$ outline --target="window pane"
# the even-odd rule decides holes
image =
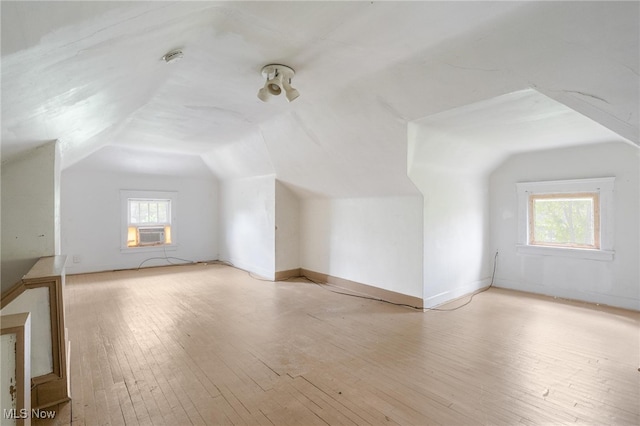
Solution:
[[[166,201],[158,203],[158,222],[161,223],[168,223],[167,216],[168,218],[167,209],[168,205],[168,201]]]
[[[171,204],[171,200],[142,200],[128,199],[129,213],[129,224],[146,225],[167,224],[171,224],[170,216]]]
[[[131,224],[138,223],[139,223],[139,202],[131,200],[130,199],[129,204],[130,216],[129,214],[130,220],[129,218]]]
[[[551,197],[538,196],[532,200],[533,218],[533,244],[547,244],[583,247],[592,247],[596,246],[595,229],[595,205],[593,196],[577,197]]]
[[[149,211],[148,202],[140,202],[139,223],[148,223],[149,213]]]
[[[157,211],[158,203],[156,202],[150,202],[148,203],[149,207],[149,213],[148,222],[152,223],[156,223],[158,222],[158,218]]]

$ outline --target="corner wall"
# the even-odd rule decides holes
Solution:
[[[433,307],[475,291],[489,285],[491,276],[493,257],[490,251],[489,240],[489,219],[488,180],[481,174],[470,174],[439,172],[413,169],[411,177],[422,192],[424,199],[424,307]]]
[[[59,165],[60,154],[57,142],[53,141],[26,153],[24,156],[2,165],[1,218],[2,235],[1,245],[2,291],[8,289],[22,278],[40,257],[60,254],[60,209],[59,196],[60,192]]]
[[[297,196],[281,182],[276,180],[275,187],[275,272],[282,272],[289,271],[300,268],[300,204]]]
[[[623,143],[609,143],[527,153],[512,156],[492,173],[490,178],[492,246],[500,252],[495,285],[507,288],[640,310],[640,241],[638,237],[640,230],[640,149]],[[615,176],[614,193],[614,261],[589,260],[553,256],[516,254],[518,213],[516,186],[518,182],[589,178]]]
[[[399,197],[337,199],[306,199],[301,202],[300,224],[301,246],[301,268],[414,297],[422,298],[422,196],[401,196]]]
[[[426,125],[419,122],[409,124],[408,141],[408,175],[423,195],[423,238],[424,244],[423,295],[425,307],[433,307],[474,292],[490,284],[493,261],[490,245],[488,186],[488,167],[499,153],[481,143],[463,138],[458,138],[442,131],[435,124]]]
[[[220,197],[219,250],[220,260],[227,261],[239,268],[250,271],[269,279],[275,279],[275,216],[276,212],[275,175],[262,176],[222,181],[220,185]]]

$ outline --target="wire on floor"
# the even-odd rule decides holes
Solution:
[[[331,284],[325,282],[325,283],[315,281],[305,276],[303,278],[314,284],[315,284],[324,289],[333,293],[362,299],[381,302],[397,306],[405,307],[417,310],[422,310],[422,307],[415,306],[407,304],[403,304],[394,302],[379,298],[376,298],[371,296],[348,293],[331,289]]]
[[[332,284],[316,282],[307,277],[303,277],[313,283],[326,290],[334,293],[352,297],[360,298],[368,300],[377,301],[397,306],[405,307],[422,311],[428,310],[429,311],[448,312],[455,311],[470,304],[475,296],[488,290],[493,286],[495,277],[498,255],[498,251],[496,251],[494,258],[493,272],[489,286],[479,291],[472,294],[468,301],[461,305],[454,308],[447,309],[445,308],[428,308],[393,302],[383,299],[370,296],[349,293],[333,290],[327,286]]]
[[[498,252],[497,250],[494,256],[493,269],[490,284],[483,289],[472,294],[467,302],[457,307],[448,309],[444,308],[428,308],[406,304],[393,302],[385,299],[359,294],[348,293],[331,289],[332,285],[328,283],[315,281],[305,276],[301,277],[308,281],[330,292],[351,297],[359,298],[367,300],[382,302],[396,306],[405,307],[416,310],[424,311],[426,310],[430,311],[447,312],[455,311],[470,304],[475,296],[488,290],[493,286],[494,282],[498,256]],[[294,278],[300,278],[298,277],[292,277],[282,280],[269,280],[256,276],[249,271],[245,271],[252,278],[257,280],[270,282],[287,281]],[[238,268],[230,262],[217,260],[209,263],[215,263],[222,264],[236,268]]]
[[[498,255],[498,251],[495,252],[494,259],[493,270],[491,280],[489,285],[481,290],[476,292],[471,295],[468,301],[461,305],[454,308],[447,309],[443,308],[423,308],[426,310],[440,311],[445,312],[458,310],[459,309],[470,304],[473,299],[476,295],[484,292],[488,290],[493,286],[494,282],[497,263]]]
[[[218,260],[214,261],[208,263],[221,264],[228,266],[245,271],[250,277],[254,279],[259,281],[272,282],[277,282],[286,281],[292,278],[299,278],[297,277],[291,277],[286,279],[276,280],[272,280],[261,277],[254,274],[251,271],[245,270],[236,266],[232,263],[228,261]]]
[[[167,246],[163,246],[164,257],[154,257],[148,258],[142,261],[135,270],[140,270],[142,266],[147,262],[153,260],[164,260],[171,265],[179,265],[190,264],[199,263],[196,261],[171,256],[167,256],[166,247]],[[174,263],[171,259],[181,261],[184,263]]]

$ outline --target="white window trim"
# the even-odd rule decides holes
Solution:
[[[137,190],[120,190],[121,218],[121,224],[120,228],[121,240],[120,249],[121,253],[132,253],[155,252],[173,251],[177,250],[178,246],[177,205],[178,193],[174,191],[159,191]],[[154,246],[130,247],[127,246],[127,236],[129,215],[128,206],[128,201],[130,198],[137,199],[169,199],[171,203],[170,213],[171,217],[171,244],[166,244]]]
[[[615,177],[600,178],[516,183],[518,198],[518,229],[516,251],[519,254],[557,256],[595,260],[611,261],[614,257],[613,242],[613,194]],[[530,194],[579,193],[581,192],[595,192],[599,193],[600,209],[600,249],[592,249],[561,247],[554,247],[529,244],[528,219],[529,212],[528,203]]]

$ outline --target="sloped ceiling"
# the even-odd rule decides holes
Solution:
[[[526,89],[428,116],[410,123],[408,172],[419,169],[439,173],[481,176],[491,172],[510,156],[518,153],[600,143],[631,143],[630,141],[589,118],[554,100],[532,89]]]
[[[278,178],[305,193],[342,197],[417,193],[407,176],[407,123],[444,111],[532,87],[638,144],[638,91],[639,11],[637,2],[216,2],[2,2],[2,161],[54,138],[60,141],[64,168],[87,161],[120,169],[130,167],[122,156],[141,151],[200,157],[219,179],[276,173]],[[282,97],[263,104],[255,96],[263,82],[259,71],[266,63],[285,63],[297,70],[293,83],[302,96],[289,105]],[[160,58],[175,47],[184,50],[184,59],[168,65]],[[156,173],[167,165],[159,160]]]

